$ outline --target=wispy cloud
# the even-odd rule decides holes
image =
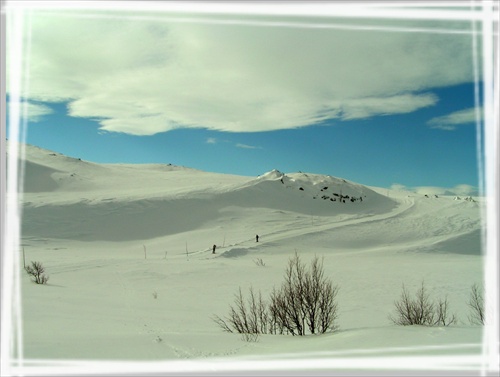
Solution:
[[[68,101],[70,116],[102,119],[99,124],[103,130],[139,135],[150,135],[178,128],[201,128],[234,132],[266,131],[302,127],[333,118],[348,120],[384,115],[406,113],[436,104],[436,97],[428,91],[434,88],[472,81],[471,39],[468,35],[350,30],[346,29],[271,27],[241,25],[177,22],[170,23],[160,19],[95,18],[54,12],[36,14],[32,16],[31,53],[25,63],[29,74],[31,99],[50,102]],[[410,28],[419,26],[418,21],[407,21]]]
[[[430,120],[426,123],[432,128],[452,131],[456,129],[460,125],[470,124],[476,122],[476,108],[469,108],[446,115],[437,117]]]
[[[210,137],[206,139],[206,143],[209,144],[216,144],[221,143],[219,142],[233,144],[235,147],[245,149],[262,149],[261,147],[255,146],[250,145],[241,143],[233,143],[232,141],[228,140],[220,140],[216,138],[212,137]]]
[[[262,149],[262,147],[254,146],[238,143],[237,142],[236,147],[246,149]]]
[[[342,119],[354,119],[367,118],[376,115],[400,114],[409,113],[421,108],[435,105],[439,99],[433,93],[426,93],[424,94],[404,94],[387,97],[379,97],[363,98],[352,100],[342,107]]]
[[[20,107],[20,117],[26,117],[27,120],[31,122],[39,122],[43,116],[53,113],[53,110],[49,107],[45,105],[41,104],[34,103],[27,101],[23,101],[15,103]],[[9,101],[9,104],[14,105],[13,101]]]
[[[469,196],[467,195],[475,196],[479,195],[479,191],[477,187],[465,184],[461,184],[450,188],[439,187],[433,186],[428,186],[408,187],[400,184],[394,183],[390,188],[394,190],[401,191],[406,191],[415,193],[421,195],[454,195]]]

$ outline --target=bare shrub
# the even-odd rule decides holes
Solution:
[[[457,323],[457,319],[455,314],[449,314],[449,306],[448,302],[447,297],[444,299],[439,299],[436,305],[435,309],[436,317],[436,321],[435,326],[448,326]]]
[[[236,332],[242,334],[254,334],[267,333],[268,314],[266,305],[260,292],[256,295],[252,287],[249,290],[249,297],[245,303],[241,289],[240,287],[235,297],[234,307],[232,304],[230,307],[229,315],[224,319],[216,315],[213,319],[224,331],[231,332]]]
[[[295,252],[295,256],[290,259],[284,275],[284,281],[280,288],[273,288],[267,305],[259,291],[258,296],[251,287],[246,304],[241,291],[235,296],[234,306],[230,306],[230,313],[225,320],[215,315],[214,320],[224,331],[246,334],[259,334],[263,333],[301,335],[320,333],[324,333],[330,330],[336,330],[335,321],[338,315],[338,307],[336,299],[339,288],[324,276],[323,263],[318,257],[313,258],[309,270],[301,260]]]
[[[339,288],[324,276],[323,261],[316,256],[312,261],[308,270],[296,252],[295,256],[291,258],[285,271],[284,281],[280,289],[274,289],[271,295],[270,304],[272,323],[279,333],[285,332],[294,335],[302,335],[320,333],[324,333],[329,330],[336,330],[334,323],[338,316],[338,306],[336,299]]]
[[[25,271],[31,276],[33,281],[37,284],[46,284],[49,278],[48,276],[44,274],[45,270],[41,262],[32,261],[30,266],[25,267]]]
[[[311,333],[324,333],[330,329],[334,330],[338,327],[334,324],[338,316],[338,306],[336,298],[339,288],[338,286],[334,286],[332,282],[324,276],[323,263],[323,259],[320,261],[316,256],[311,263],[311,267],[309,272],[306,276],[305,294],[306,322]]]
[[[258,258],[254,260],[254,262],[257,266],[262,267],[266,266],[265,265],[265,263],[262,258]]]
[[[247,333],[243,333],[241,337],[242,340],[248,342],[257,342],[259,337],[259,334],[256,333],[252,334]]]
[[[404,285],[402,287],[402,292],[399,300],[394,302],[396,313],[395,317],[392,315],[388,318],[395,324],[404,326],[413,325],[436,326],[448,326],[456,322],[456,315],[449,315],[449,304],[447,298],[443,299],[439,299],[436,303],[432,301],[429,294],[426,289],[424,282],[422,282],[420,287],[417,291],[414,298],[410,297],[410,294]]]
[[[471,288],[470,298],[467,304],[471,309],[471,313],[468,318],[471,324],[476,325],[484,325],[485,320],[484,309],[484,300],[482,291],[477,284],[473,284]]]

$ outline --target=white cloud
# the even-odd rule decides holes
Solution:
[[[362,98],[350,101],[343,109],[342,119],[349,119],[366,118],[375,115],[402,114],[412,112],[420,108],[425,107],[432,106],[436,104],[438,100],[436,96],[430,93],[420,95],[404,94],[385,98],[381,97],[377,98]]]
[[[456,194],[451,190],[446,188],[431,186],[418,186],[420,187],[415,187],[411,190],[418,194],[423,195],[427,195],[431,196],[432,195],[451,195]]]
[[[32,43],[29,61],[30,98],[41,101],[69,101],[69,115],[100,119],[102,130],[139,135],[150,135],[182,127],[201,127],[215,130],[252,132],[302,127],[331,118],[350,119],[409,112],[436,104],[437,98],[429,91],[434,87],[456,84],[472,80],[471,40],[470,35],[348,30],[316,28],[301,28],[170,22],[157,20],[117,18],[88,18],[34,12],[32,16]]]
[[[39,122],[43,116],[53,113],[53,110],[49,107],[45,105],[41,104],[34,103],[27,101],[23,101],[15,103],[11,100],[9,102],[10,105],[18,105],[20,110],[20,116],[22,117],[26,116],[26,119],[30,122]]]
[[[464,195],[462,196],[471,195],[477,196],[479,193],[478,188],[470,185],[465,184],[461,184],[454,187],[455,188],[450,189],[450,191],[458,195]]]
[[[470,124],[476,122],[476,108],[470,108],[459,111],[454,112],[450,114],[434,118],[428,121],[427,124],[432,128],[447,130],[455,130],[458,125]]]
[[[236,143],[236,147],[246,149],[262,149],[262,147],[254,146],[249,145],[245,144],[238,143],[237,145]]]
[[[427,195],[431,196],[436,195],[445,195],[474,196],[478,196],[479,194],[478,188],[470,185],[464,184],[460,184],[455,186],[451,188],[438,187],[434,186],[427,186],[409,187],[396,183],[389,187],[394,190],[401,191],[406,191],[415,193],[421,195]]]
[[[401,184],[395,183],[390,186],[391,191],[392,190],[403,191],[409,190],[406,186]]]
[[[220,140],[216,138],[212,137],[210,137],[206,139],[206,143],[209,144],[216,144],[220,142],[234,144],[235,147],[245,149],[263,149],[260,147],[255,146],[239,143],[234,143],[228,140]]]

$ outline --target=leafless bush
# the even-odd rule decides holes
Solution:
[[[245,303],[241,289],[240,287],[238,292],[235,296],[235,301],[234,306],[230,306],[229,315],[224,319],[216,315],[213,319],[224,331],[231,332],[236,332],[242,334],[254,334],[267,333],[268,315],[267,308],[260,291],[257,296],[252,287],[249,290],[249,297]]]
[[[448,326],[457,323],[457,319],[455,314],[449,314],[449,306],[447,298],[443,299],[439,299],[435,307],[436,321],[435,326]]]
[[[471,288],[470,298],[467,304],[471,309],[471,313],[469,316],[469,320],[471,324],[476,325],[484,325],[485,318],[484,313],[484,300],[482,291],[477,284],[473,284]]]
[[[257,342],[259,337],[259,334],[255,333],[251,334],[247,333],[243,333],[241,337],[241,339],[247,342]]]
[[[48,276],[44,274],[45,270],[41,262],[32,261],[30,266],[25,267],[25,271],[32,277],[33,281],[37,284],[46,284],[49,278]]]
[[[436,303],[432,301],[429,294],[426,289],[424,282],[422,282],[420,287],[417,291],[414,298],[411,298],[409,293],[403,283],[401,296],[399,300],[394,302],[396,313],[395,317],[392,315],[388,318],[395,324],[404,326],[411,325],[438,326],[448,326],[456,322],[456,315],[449,315],[449,304],[447,298],[443,299],[439,299]]]
[[[320,333],[338,329],[334,322],[338,316],[338,307],[336,299],[339,288],[324,276],[323,263],[316,256],[311,263],[311,267],[307,269],[295,252],[295,256],[290,259],[284,275],[284,281],[279,289],[275,288],[271,292],[268,304],[264,303],[260,290],[257,296],[251,287],[249,297],[245,303],[241,290],[235,297],[235,305],[230,307],[229,315],[224,319],[217,316],[213,320],[224,330],[230,332],[236,332],[244,334],[259,334],[263,333],[301,335]]]
[[[417,291],[414,299],[411,298],[409,293],[403,283],[401,296],[399,300],[394,303],[396,308],[397,317],[391,317],[391,320],[398,325],[428,325],[434,322],[434,306],[430,299],[423,282],[421,286]]]
[[[261,259],[263,258],[258,258],[254,260],[254,262],[257,266],[262,267],[266,266],[265,265],[265,262]]]
[[[311,268],[308,274],[306,274],[306,288],[305,292],[306,312],[306,322],[311,333],[324,333],[330,329],[335,330],[338,328],[335,322],[338,317],[338,305],[336,301],[336,297],[340,288],[333,285],[332,281],[328,279],[324,276],[323,261],[315,257],[311,263]]]
[[[318,257],[314,257],[308,270],[296,252],[296,254],[291,258],[285,271],[284,281],[280,289],[274,289],[271,294],[270,305],[270,310],[272,321],[272,328],[279,333],[288,333],[292,335],[302,335],[320,333],[336,329],[335,321],[338,316],[338,306],[336,299],[339,288],[324,276],[323,263]]]

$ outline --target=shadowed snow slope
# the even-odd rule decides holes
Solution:
[[[283,174],[275,170],[255,178],[209,173],[172,165],[151,164],[147,165],[97,164],[76,159],[28,145],[25,152],[24,209],[23,236],[28,237],[60,238],[91,241],[96,240],[119,241],[149,239],[197,229],[224,216],[224,210],[228,208],[278,210],[312,216],[357,215],[373,215],[391,211],[398,203],[394,200],[379,194],[365,186],[334,177],[305,173]]]

